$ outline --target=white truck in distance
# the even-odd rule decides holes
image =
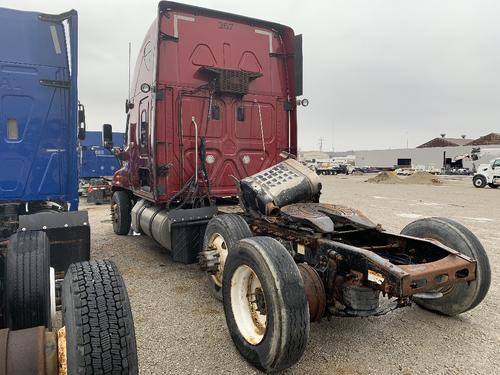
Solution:
[[[489,164],[482,164],[477,168],[477,172],[473,178],[473,185],[477,188],[482,188],[487,185],[491,188],[498,188],[500,185],[500,157],[492,160]]]

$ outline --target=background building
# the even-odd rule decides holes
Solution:
[[[329,159],[330,157],[328,153],[320,151],[299,151],[299,160],[308,161],[314,161],[326,159]]]
[[[415,148],[397,149],[355,151],[355,166],[388,167],[422,167],[428,169],[432,168],[441,169],[442,167],[455,168],[468,168],[472,170],[480,164],[487,163],[492,159],[500,156],[500,133],[491,133],[477,139],[468,139],[464,136],[457,138],[446,138],[444,134],[425,143]],[[478,147],[482,150],[479,154],[479,160],[475,161],[466,156],[471,153],[472,149]]]

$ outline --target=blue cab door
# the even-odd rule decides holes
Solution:
[[[76,64],[75,71],[71,73],[71,61],[75,58],[67,48],[76,32],[68,20],[47,17],[35,12],[24,12],[0,8],[0,200],[15,201],[54,200],[70,202],[76,173]]]

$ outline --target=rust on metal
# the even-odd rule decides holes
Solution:
[[[295,245],[290,254],[299,261],[314,265],[313,270],[321,275],[320,281],[323,285],[326,302],[329,306],[342,301],[341,287],[345,284],[359,287],[364,286],[381,291],[384,296],[397,298],[399,306],[407,305],[408,298],[414,294],[427,292],[443,287],[476,280],[476,261],[436,241],[389,233],[385,232],[381,227],[368,220],[361,212],[343,206],[311,203],[296,203],[281,207],[279,216],[246,217],[251,229],[257,235],[264,235],[282,239]],[[312,310],[311,319],[317,318]],[[333,230],[327,220],[334,223]],[[309,291],[307,301],[311,304],[310,295]]]
[[[266,330],[266,326],[261,322],[260,317],[267,315],[265,299],[263,292],[261,288],[255,288],[255,290],[252,289],[253,279],[254,278],[258,279],[257,275],[252,271],[248,284],[247,296],[251,317],[257,332],[259,335],[263,335]],[[253,345],[257,344],[257,342],[252,342]]]
[[[281,214],[286,218],[292,219],[294,221],[302,222],[311,224],[321,232],[326,233],[334,232],[334,222],[347,223],[351,222],[362,228],[375,228],[377,225],[370,221],[364,214],[357,210],[345,206],[332,204],[318,203],[294,203],[281,208]]]
[[[45,361],[45,327],[40,326],[31,328],[13,331],[6,329],[0,331],[0,358],[4,356],[4,363],[0,365],[0,374],[3,369],[5,374],[12,375],[42,375],[46,374]]]
[[[59,329],[57,333],[58,349],[58,375],[66,375],[67,373],[67,362],[66,339],[66,333],[64,325],[63,327]]]
[[[416,293],[427,291],[457,283],[475,280],[476,276],[476,262],[467,260],[454,254],[450,254],[444,258],[433,262],[418,264],[400,265],[399,267],[409,274],[402,279],[402,283],[401,287],[403,296],[407,296]]]
[[[56,375],[58,374],[58,360],[57,355],[58,357],[57,342],[57,335],[55,332],[47,331],[45,333],[45,374]]]
[[[288,218],[294,221],[308,223],[312,225],[321,232],[325,233],[332,232],[334,229],[333,221],[321,211],[321,204],[305,203],[297,203],[286,206],[281,209],[281,214],[286,218]]]
[[[279,221],[274,218],[273,220],[268,220],[257,218],[252,218],[250,225],[253,232],[258,234],[271,236],[295,242],[299,242],[306,246],[316,246],[316,242],[323,236],[320,233],[308,232],[297,230],[288,226],[280,225]]]
[[[310,315],[310,321],[313,322],[320,321],[324,315],[326,307],[326,295],[323,283],[317,272],[310,266],[305,263],[299,263],[297,265],[304,283],[304,289],[307,297]]]
[[[357,259],[359,270],[354,269],[349,273],[356,276],[359,284],[361,271],[363,275],[362,282],[369,283],[373,287],[391,296],[400,298],[454,284],[475,280],[476,262],[459,254],[451,253],[446,257],[432,262],[403,265],[397,265],[371,251],[334,241],[321,239],[317,241],[322,245],[333,249],[351,260],[350,265],[356,266],[352,259]],[[370,275],[377,274],[383,275],[383,280],[370,280]]]

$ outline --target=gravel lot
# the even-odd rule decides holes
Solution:
[[[397,310],[382,317],[360,318],[335,318],[312,324],[308,347],[300,363],[286,372],[292,374],[488,374],[497,373],[500,368],[500,320],[498,315],[500,296],[499,278],[500,244],[500,190],[474,188],[469,178],[447,179],[443,186],[411,185],[385,185],[364,183],[365,176],[324,176],[322,201],[343,204],[361,209],[374,221],[383,225],[386,229],[399,232],[406,224],[420,217],[433,216],[446,216],[463,223],[479,237],[488,252],[493,274],[490,291],[483,303],[473,310],[454,318],[439,316],[423,310],[416,306]],[[115,261],[125,278],[134,313],[141,374],[256,373],[238,354],[227,331],[222,304],[213,298],[208,289],[205,276],[196,265],[187,266],[173,262],[169,254],[146,236],[114,236],[109,218],[109,206],[83,206],[88,210],[92,226],[92,254],[94,258],[109,258]]]

